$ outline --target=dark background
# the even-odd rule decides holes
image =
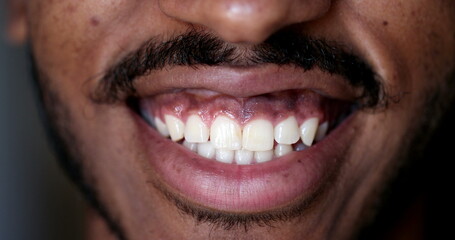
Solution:
[[[7,11],[4,0],[0,0],[0,239],[5,240],[70,240],[83,239],[82,222],[83,222],[84,202],[75,189],[60,169],[51,152],[38,116],[37,104],[29,69],[27,55],[24,47],[12,46],[7,40],[5,28]]]

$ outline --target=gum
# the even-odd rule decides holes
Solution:
[[[242,127],[250,121],[259,118],[265,119],[271,121],[274,126],[291,115],[295,117],[300,125],[305,119],[316,117],[322,122],[327,121],[331,122],[344,111],[346,111],[348,104],[337,100],[326,98],[316,93],[309,90],[287,90],[289,91],[278,92],[244,98],[236,98],[225,95],[212,94],[204,92],[190,91],[182,91],[160,94],[152,97],[146,98],[141,101],[141,107],[153,115],[163,120],[166,114],[173,115],[185,122],[190,115],[194,114],[198,114],[207,126],[211,126],[212,121],[219,115],[223,115],[228,116],[235,120]]]

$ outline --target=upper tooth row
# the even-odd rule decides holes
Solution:
[[[311,146],[314,140],[320,140],[325,136],[328,126],[327,121],[319,126],[319,118],[310,118],[306,120],[299,126],[295,117],[291,116],[280,122],[274,128],[270,121],[263,119],[256,119],[249,122],[242,129],[236,121],[226,116],[218,116],[213,122],[209,129],[198,114],[194,114],[189,116],[185,124],[181,119],[171,115],[164,115],[164,122],[158,118],[154,119],[155,125],[160,134],[167,137],[170,136],[173,141],[178,141],[184,138],[187,143],[205,143],[210,141],[216,149],[233,150],[264,151],[268,151],[274,149],[274,141],[281,145],[289,145],[297,143],[301,139],[306,146]]]

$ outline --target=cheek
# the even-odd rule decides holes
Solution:
[[[94,87],[103,72],[111,65],[131,50],[136,48],[151,37],[158,35],[173,27],[174,22],[162,14],[155,1],[114,1],[106,0],[104,1],[34,1],[30,4],[28,17],[30,33],[29,39],[39,69],[45,72],[60,91],[67,93],[72,98],[87,98],[90,89]]]
[[[430,0],[414,1],[407,1],[403,0],[395,1],[349,1],[348,5],[367,21],[371,28],[375,29],[376,34],[383,42],[387,42],[388,47],[395,57],[399,59],[398,66],[408,72],[409,78],[413,81],[405,92],[420,92],[434,84],[441,84],[440,80],[444,80],[454,66],[455,56],[455,38],[453,37],[455,33],[455,5],[448,1],[434,1]]]
[[[406,152],[407,144],[407,139],[410,138],[410,120],[415,117],[413,112],[403,111],[403,107],[397,106],[393,106],[394,110],[389,109],[387,113],[365,113],[363,128],[359,131],[360,137],[351,145],[355,146],[352,151],[350,170],[359,172],[351,176],[358,178],[360,182],[364,179],[370,179],[375,176],[381,178],[385,171],[395,168],[397,159],[403,152]]]
[[[143,153],[147,151],[139,140],[139,131],[128,109],[124,108],[112,108],[108,109],[95,107],[93,111],[98,113],[96,117],[78,116],[72,129],[77,135],[81,146],[82,164],[86,174],[95,188],[104,206],[109,209],[110,214],[119,218],[122,222],[122,226],[126,229],[135,229],[146,226],[149,231],[159,231],[168,227],[164,223],[175,223],[180,215],[169,216],[175,213],[175,209],[167,209],[168,204],[151,184],[153,173],[150,169],[150,165]],[[137,239],[148,239],[141,237]]]

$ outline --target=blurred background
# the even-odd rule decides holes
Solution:
[[[38,117],[37,104],[37,98],[34,91],[29,69],[27,54],[24,47],[13,46],[7,42],[5,30],[6,19],[7,15],[5,1],[0,0],[0,140],[0,239],[5,240],[63,240],[83,239],[82,225],[83,221],[84,205],[82,198],[60,169],[50,149]]]

